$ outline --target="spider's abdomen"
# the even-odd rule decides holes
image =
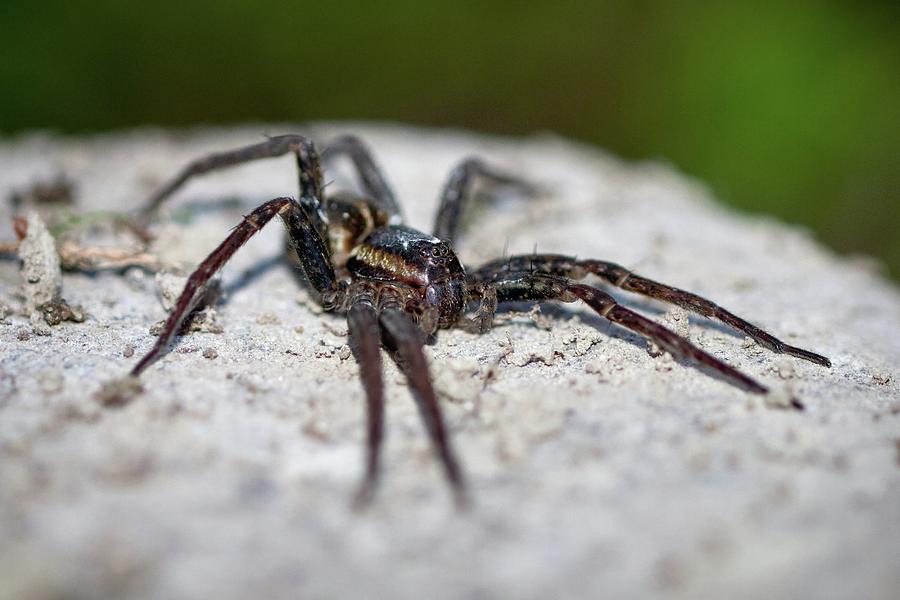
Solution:
[[[438,326],[445,327],[456,323],[465,305],[465,274],[464,269],[448,244],[437,238],[407,227],[391,226],[377,229],[367,236],[353,251],[345,266],[354,277],[403,284],[418,290],[426,308],[437,309],[439,317]]]

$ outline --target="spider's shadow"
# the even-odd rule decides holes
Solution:
[[[237,278],[230,282],[224,287],[225,299],[221,302],[226,305],[228,297],[237,292],[254,283],[273,268],[280,266],[290,266],[289,262],[282,251],[276,254],[261,260],[252,266],[242,271]],[[290,270],[292,274],[296,272],[295,268]]]

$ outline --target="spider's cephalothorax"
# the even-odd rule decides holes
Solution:
[[[423,311],[417,320],[426,333],[433,333],[437,327],[448,327],[457,322],[464,311],[466,276],[462,266],[448,244],[433,236],[402,226],[390,226],[375,230],[355,248],[346,264],[347,269],[353,278],[379,281],[388,284],[399,283],[413,288],[417,297],[411,312]]]
[[[297,158],[300,186],[299,198],[275,198],[252,211],[191,275],[153,348],[131,370],[136,377],[165,352],[211,278],[250,237],[278,214],[288,231],[290,249],[313,291],[326,309],[346,312],[351,348],[358,362],[366,398],[368,421],[366,473],[358,498],[362,504],[371,499],[379,476],[379,459],[384,427],[384,407],[381,348],[385,348],[403,371],[457,500],[465,500],[464,479],[447,435],[422,348],[424,337],[441,327],[462,326],[481,333],[489,329],[498,303],[509,301],[583,301],[605,319],[644,336],[679,359],[690,361],[751,393],[766,394],[766,387],[657,323],[618,304],[610,294],[578,281],[592,275],[624,290],[654,298],[722,322],[743,332],[768,349],[830,367],[828,358],[787,344],[703,297],[645,278],[611,262],[550,254],[517,255],[498,259],[466,272],[453,250],[461,213],[476,180],[489,185],[513,187],[530,196],[536,189],[519,179],[496,172],[477,159],[466,159],[451,172],[442,194],[432,236],[402,225],[402,214],[393,193],[365,146],[353,136],[340,137],[329,145],[324,158],[345,154],[354,162],[362,194],[338,194],[324,198],[319,157],[311,141],[301,136],[285,135],[237,150],[213,154],[191,163],[148,201],[142,216],[149,217],[161,203],[192,176],[251,160],[293,153]],[[466,310],[476,306],[473,316],[466,316]]]

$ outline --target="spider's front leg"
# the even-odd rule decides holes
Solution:
[[[356,505],[361,508],[369,504],[374,495],[380,475],[380,453],[384,437],[384,391],[379,322],[375,302],[375,295],[368,290],[361,290],[351,299],[347,317],[350,346],[359,367],[367,405],[367,418],[366,471],[355,501]]]
[[[363,508],[372,500],[380,475],[380,453],[384,435],[384,411],[383,376],[380,349],[382,343],[405,376],[432,444],[444,468],[444,472],[458,505],[462,507],[467,504],[466,488],[463,473],[452,447],[438,400],[430,378],[428,365],[423,349],[424,333],[405,308],[411,297],[405,297],[401,289],[392,284],[358,281],[351,285],[347,318],[351,348],[358,362],[367,401],[368,427],[366,450],[366,474],[356,498],[357,507]]]
[[[563,277],[529,270],[493,272],[479,280],[478,272],[471,279],[470,290],[479,284],[485,289],[491,289],[498,302],[532,300],[556,300],[567,302],[582,300],[602,317],[651,340],[678,359],[689,360],[708,368],[732,384],[753,393],[766,394],[768,389],[741,372],[697,347],[668,329],[643,316],[620,305],[612,296],[595,288],[574,282]]]
[[[453,492],[455,501],[461,509],[468,505],[465,481],[462,470],[452,449],[442,413],[429,373],[428,365],[423,349],[423,332],[403,309],[393,306],[382,306],[380,320],[383,333],[383,341],[398,366],[405,374],[427,432],[444,468],[445,475]]]
[[[824,356],[788,344],[709,300],[687,291],[654,281],[634,273],[615,263],[590,259],[580,260],[568,256],[553,254],[531,254],[514,256],[495,260],[481,266],[473,275],[478,280],[487,280],[513,272],[538,272],[567,278],[580,279],[593,274],[622,289],[682,307],[687,310],[722,322],[746,334],[764,347],[774,352],[788,354],[827,367],[831,366],[830,360]]]
[[[155,345],[132,369],[131,374],[137,376],[162,355],[201,296],[201,292],[215,273],[233,256],[235,252],[276,215],[281,215],[289,237],[308,281],[318,292],[323,304],[334,304],[342,300],[343,289],[336,280],[328,245],[328,223],[321,205],[322,178],[319,157],[311,141],[299,136],[284,136],[270,139],[266,143],[227,153],[211,155],[189,167],[155,196],[159,203],[194,173],[265,156],[284,147],[296,153],[300,175],[300,199],[278,198],[261,205],[245,218],[231,233],[200,265],[190,276]],[[154,203],[147,208],[156,208]]]
[[[320,230],[325,230],[327,226],[318,210],[318,196],[307,196],[298,201],[288,198],[279,198],[265,203],[246,216],[232,232],[200,265],[190,276],[153,348],[135,365],[131,372],[132,376],[138,376],[165,352],[174,337],[202,294],[204,288],[212,277],[234,254],[237,250],[276,215],[281,216],[300,261],[301,266],[309,282],[317,291],[326,307],[343,303],[344,287],[336,280],[328,247]]]

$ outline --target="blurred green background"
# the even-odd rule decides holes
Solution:
[[[878,255],[897,277],[900,267],[900,2],[668,2],[661,0],[625,2],[500,2],[492,1],[368,2],[180,1],[29,2],[6,0],[0,8],[0,130],[6,135],[35,128],[84,133],[148,124],[176,126],[266,120],[371,119],[454,126],[515,135],[546,130],[598,144],[624,157],[662,159],[710,183],[720,199],[748,211],[769,213],[812,228],[819,238],[842,251]]]

